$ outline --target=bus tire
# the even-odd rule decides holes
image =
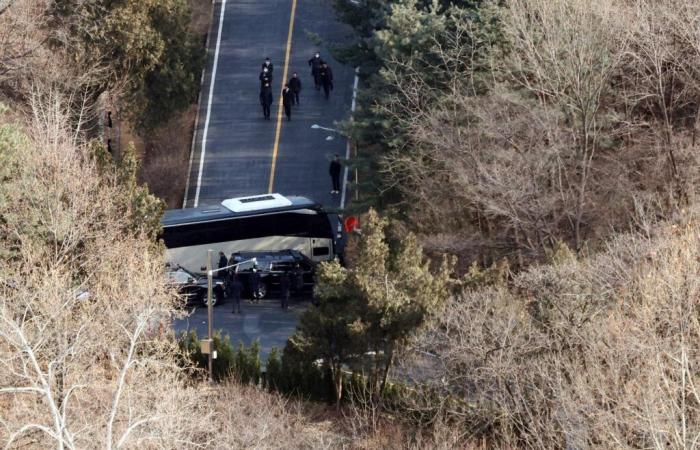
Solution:
[[[212,306],[215,307],[219,304],[224,302],[223,301],[223,293],[219,290],[218,289],[213,291],[212,302]],[[203,291],[200,298],[201,298],[201,302],[204,307],[207,307],[207,292]]]
[[[267,284],[261,281],[258,286],[256,298],[259,299],[265,298],[267,294]]]

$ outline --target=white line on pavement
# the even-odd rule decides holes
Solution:
[[[207,110],[202,140],[202,145],[195,197],[193,206],[197,208],[198,204],[201,186],[201,181],[206,150],[207,137],[211,111],[212,100],[218,63],[218,59],[219,53],[226,1],[227,0],[222,0],[219,22],[216,46],[215,50],[213,67],[207,104]]]
[[[351,107],[351,122],[356,106],[356,98],[358,86],[359,78],[358,76],[359,72],[359,67],[356,67],[353,87],[353,91]],[[345,206],[347,183],[348,173],[348,169],[347,165],[344,169],[343,185],[340,206],[341,211]],[[350,138],[347,138],[346,149],[346,162],[350,157],[351,147]]]
[[[202,90],[204,86],[204,82],[206,69],[206,66],[202,68],[200,80],[200,91],[197,100],[197,106],[192,138],[190,155],[187,175],[184,199],[182,209],[186,208],[189,195],[190,181],[194,156],[198,125],[201,108],[202,96]],[[205,51],[209,52],[209,46],[211,33],[207,33],[205,47]],[[211,1],[214,3],[214,0]]]

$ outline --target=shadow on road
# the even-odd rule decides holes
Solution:
[[[309,304],[308,299],[292,299],[288,310],[282,310],[279,299],[265,299],[257,303],[251,303],[247,300],[241,301],[241,314],[232,313],[233,303],[228,301],[214,308],[214,330],[221,330],[222,335],[228,335],[232,344],[236,347],[240,341],[247,347],[257,339],[260,343],[261,355],[261,360],[264,364],[272,347],[282,350],[286,344],[287,339],[292,335],[296,328],[301,314]],[[200,338],[206,336],[207,330],[207,311],[205,307],[198,306],[194,308],[188,308],[188,316],[174,321],[173,326],[174,331],[178,334],[195,330]]]

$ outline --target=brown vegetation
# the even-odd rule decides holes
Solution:
[[[47,95],[33,99],[33,115],[24,133],[19,125],[0,126],[0,175],[4,180],[0,190],[0,441],[5,448],[279,448],[282,441],[291,448],[335,448],[339,439],[329,428],[310,424],[300,413],[296,404],[254,388],[228,384],[211,389],[205,382],[192,379],[169,329],[176,299],[163,278],[161,248],[154,243],[149,224],[134,208],[144,204],[121,167],[104,170],[101,153],[75,139],[75,130],[66,127],[68,114],[59,96]]]
[[[463,38],[478,32],[476,23],[460,17],[450,38],[436,37],[430,60],[414,57],[392,60],[382,74],[396,90],[389,101],[377,106],[407,131],[407,143],[384,157],[384,171],[392,187],[398,189],[412,209],[408,213],[425,237],[425,244],[438,250],[456,251],[474,261],[477,255],[488,255],[487,262],[505,255],[521,262],[544,256],[558,240],[564,240],[580,251],[590,244],[596,246],[614,230],[633,230],[640,214],[665,217],[693,201],[698,189],[695,127],[700,96],[697,45],[693,25],[700,16],[698,4],[668,0],[658,2],[597,0],[593,3],[574,0],[511,0],[497,15],[502,24],[503,41],[483,42]],[[444,67],[465,72],[436,88],[432,74]],[[426,61],[435,61],[428,71]]]
[[[434,365],[437,375],[432,385],[464,400],[463,407],[453,411],[467,434],[486,435],[503,447],[552,448],[693,448],[700,433],[700,396],[697,371],[700,328],[697,313],[700,296],[700,223],[696,218],[655,228],[649,236],[621,236],[611,241],[602,254],[581,260],[562,246],[554,256],[552,264],[524,272],[510,283],[465,292],[448,303],[445,312],[424,337],[424,347],[437,355]]]

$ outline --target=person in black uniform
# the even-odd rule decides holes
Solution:
[[[291,281],[289,273],[285,271],[280,278],[281,300],[281,307],[286,310],[289,305],[290,292],[291,288]]]
[[[331,68],[326,64],[328,63],[323,62],[319,71],[320,82],[323,87],[325,98],[329,100],[329,94],[333,89],[333,76]]]
[[[314,56],[308,61],[308,65],[311,66],[311,74],[314,79],[316,90],[320,90],[321,83],[319,74],[323,61],[320,57],[320,55],[317,51]]]
[[[338,154],[336,154],[330,164],[329,169],[329,173],[332,179],[332,186],[331,194],[336,194],[340,193],[340,176],[342,168]]]
[[[303,286],[304,281],[303,278],[303,271],[298,262],[294,267],[292,275],[293,287],[296,294],[301,297],[302,296]]]
[[[228,261],[223,251],[220,251],[219,254],[218,269],[221,269],[227,266],[228,265]]]
[[[271,108],[273,101],[272,91],[270,85],[266,83],[262,88],[260,94],[260,101],[262,106],[264,118],[267,120],[270,120]]]
[[[292,120],[291,119],[291,107],[294,101],[293,98],[293,94],[287,83],[285,84],[282,93],[282,98],[284,110],[288,121]]]
[[[273,80],[272,74],[270,70],[266,68],[263,68],[259,76],[259,79],[261,83],[261,88],[264,87],[267,83],[267,85],[271,85],[272,83],[272,78]]]
[[[268,69],[268,70],[270,74],[271,75],[273,71],[273,65],[269,57],[266,57],[264,62],[262,63],[261,70]]]
[[[232,300],[233,308],[232,313],[240,313],[241,311],[240,307],[241,297],[243,286],[238,277],[236,273],[234,273],[231,280],[230,285],[230,296]]]
[[[292,98],[293,102],[291,103],[299,106],[299,96],[301,89],[301,82],[296,72],[294,72],[288,83],[288,85],[291,90],[293,95]]]

